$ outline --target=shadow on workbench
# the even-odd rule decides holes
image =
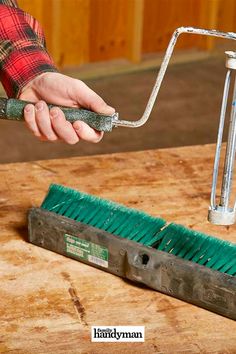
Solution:
[[[140,128],[136,129],[120,128],[114,129],[112,133],[107,133],[100,144],[92,144],[81,142],[74,146],[69,146],[63,143],[47,143],[36,140],[22,123],[1,121],[0,138],[0,150],[5,153],[0,155],[0,163],[17,162],[44,159],[59,158],[83,155],[88,155],[171,147],[210,143],[215,142],[218,128],[218,121],[225,74],[224,57],[219,58],[211,58],[203,61],[174,65],[169,68],[152,114],[147,124]],[[85,81],[88,85],[103,97],[110,105],[114,106],[120,114],[121,119],[139,119],[143,111],[156,77],[157,68],[140,72],[120,75]]]
[[[13,226],[14,230],[25,242],[29,242],[28,229],[27,214],[25,217],[25,223],[23,225],[19,226]]]

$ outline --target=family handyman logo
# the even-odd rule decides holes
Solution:
[[[94,342],[144,342],[144,326],[92,326],[91,329],[91,341]]]

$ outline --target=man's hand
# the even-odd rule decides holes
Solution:
[[[40,75],[27,84],[22,90],[19,99],[33,102],[37,102],[36,105],[29,104],[25,107],[24,114],[25,121],[27,126],[33,134],[41,140],[51,141],[55,141],[59,139],[69,144],[75,144],[81,139],[91,142],[96,143],[102,139],[103,133],[96,131],[83,122],[79,121],[72,124],[66,120],[64,115],[60,108],[55,107],[49,110],[45,102],[57,105],[72,107],[82,107],[98,113],[109,115],[113,114],[115,110],[104,102],[102,98],[89,88],[86,84],[79,80],[57,73],[48,72]]]

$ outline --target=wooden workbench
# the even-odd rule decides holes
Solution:
[[[26,214],[29,207],[40,205],[50,183],[60,183],[93,194],[110,199],[164,218],[219,237],[236,242],[235,226],[228,228],[210,225],[206,219],[209,200],[214,152],[214,146],[195,146],[182,148],[98,156],[13,164],[0,165],[0,285],[0,353],[53,353],[184,353],[236,353],[236,322],[149,289],[140,287],[115,276],[78,262],[50,252],[27,243],[27,233]],[[90,325],[145,325],[146,343],[90,343]],[[71,288],[80,301],[74,305],[71,295]]]

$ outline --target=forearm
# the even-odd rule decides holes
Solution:
[[[17,1],[6,0],[4,1],[0,1],[0,79],[9,97],[17,97],[20,93],[22,88],[29,82],[41,73],[48,72],[57,71],[49,54],[46,49],[45,40],[41,26],[39,24],[34,18],[17,7]]]

